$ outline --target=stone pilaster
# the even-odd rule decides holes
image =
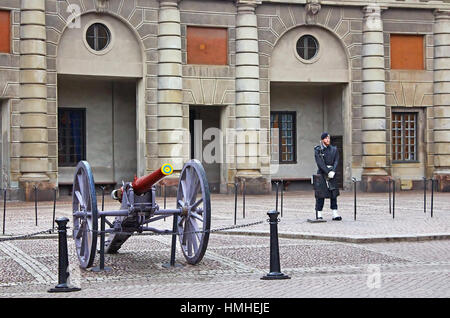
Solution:
[[[175,172],[172,177],[177,177],[183,166],[184,158],[183,153],[183,134],[185,130],[183,126],[182,95],[182,67],[181,44],[180,12],[178,6],[179,0],[160,0],[158,45],[158,142],[159,164],[170,163],[173,167]]]
[[[363,189],[367,191],[384,191],[386,186],[386,123],[385,78],[384,51],[383,40],[383,25],[380,14],[380,7],[376,5],[369,5],[364,8],[362,60],[362,134],[363,156],[363,170],[362,175]]]
[[[48,169],[48,136],[47,125],[46,48],[45,9],[45,0],[21,0],[20,47],[20,94],[21,102],[20,113],[21,117],[20,126],[21,149],[20,166],[21,177],[19,179],[20,186],[24,191],[26,201],[34,198],[33,185],[39,185],[39,200],[48,199],[46,192],[50,192],[54,185],[49,184]]]
[[[435,168],[434,175],[439,181],[439,191],[450,191],[450,54],[450,10],[437,10],[435,13],[434,36],[434,164]]]
[[[255,13],[256,5],[262,1],[241,0],[237,0],[236,35],[236,78],[235,82],[236,106],[236,163],[237,173],[236,178],[246,180],[246,188],[249,193],[260,193],[267,192],[267,182],[262,176],[260,170],[260,162],[258,154],[260,126],[259,59],[257,18]]]

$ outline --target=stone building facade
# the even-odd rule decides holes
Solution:
[[[7,186],[10,198],[31,199],[33,186],[38,183],[42,199],[53,197],[53,188],[71,185],[76,160],[87,159],[92,165],[96,183],[112,185],[151,172],[167,162],[173,165],[175,172],[166,184],[174,185],[185,161],[193,157],[203,159],[213,192],[229,192],[236,181],[245,180],[247,193],[268,193],[272,181],[282,179],[293,184],[307,183],[315,169],[313,150],[322,131],[329,131],[340,150],[342,163],[339,174],[343,188],[350,188],[354,176],[365,191],[385,191],[388,177],[396,177],[402,189],[421,188],[424,178],[437,177],[440,191],[450,191],[450,1],[268,0],[0,0],[0,76],[2,189]],[[203,157],[214,142],[218,144],[210,154],[219,161]]]

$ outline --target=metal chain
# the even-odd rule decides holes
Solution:
[[[206,233],[211,233],[234,229],[247,227],[261,224],[265,222],[264,220],[256,222],[245,224],[219,228],[215,229],[211,229],[203,231],[198,231],[184,232],[183,235],[189,234]],[[15,240],[25,239],[42,234],[51,234],[55,231],[53,229],[45,230],[33,233],[17,236],[13,236],[4,238],[0,238],[0,242]],[[181,235],[178,233],[174,233],[171,231],[164,233],[131,233],[132,236],[136,236],[143,235],[147,236],[160,235],[174,235],[172,234]],[[101,231],[89,230],[89,232],[100,234],[103,232]],[[131,234],[128,231],[127,234]],[[118,232],[116,233],[122,233]]]
[[[240,225],[238,225],[227,227],[215,229],[214,229],[207,231],[211,233],[216,232],[228,230],[240,228],[247,227],[255,225],[258,225],[264,223],[264,219],[263,221],[259,221],[257,222]],[[190,234],[192,233],[188,233],[186,234]],[[194,233],[196,233],[195,231]]]
[[[202,231],[183,232],[183,235],[191,234],[204,233],[212,233],[217,232],[234,229],[247,227],[256,225],[264,223],[264,221],[257,221],[259,222],[247,223],[249,224],[236,225],[232,226],[206,230]],[[132,235],[171,235],[175,234],[176,235],[180,235],[180,233],[177,233],[170,232],[166,233],[151,233],[147,234],[137,233],[133,233]]]
[[[33,233],[18,236],[14,236],[5,238],[0,238],[0,242],[14,240],[25,239],[41,234],[46,234],[44,233],[53,234],[51,233],[55,231],[52,229],[42,231]]]
[[[265,220],[264,220],[262,221],[261,221],[245,224],[219,228],[200,231],[183,232],[183,235],[189,234],[204,233],[211,233],[228,230],[247,227],[261,224],[265,222]],[[171,235],[175,234],[176,235],[180,235],[180,233],[173,233],[172,231],[168,230],[167,232],[161,233],[141,233],[119,232],[114,232],[114,234],[127,234],[133,236],[141,236],[139,235],[148,236]],[[102,231],[88,230],[90,232],[100,234],[102,233]],[[104,231],[103,233],[110,233],[108,232]]]

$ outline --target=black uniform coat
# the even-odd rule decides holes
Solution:
[[[339,195],[339,189],[337,180],[336,173],[333,179],[328,179],[328,173],[332,171],[336,172],[339,161],[339,155],[337,147],[330,145],[327,147],[322,144],[315,147],[314,150],[315,160],[318,167],[317,174],[321,176],[321,178],[317,176],[314,179],[314,188],[316,193],[316,197],[328,198],[332,197],[333,199]],[[326,167],[328,166],[333,166],[330,168]],[[327,185],[326,179],[329,183]]]

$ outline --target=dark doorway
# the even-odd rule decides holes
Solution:
[[[336,175],[338,182],[339,188],[343,189],[343,137],[341,136],[331,136],[331,144],[337,147],[339,155],[339,161],[336,173]]]
[[[210,159],[206,158],[204,152],[208,152],[208,149],[205,149],[210,143],[216,141],[217,136],[212,137],[212,140],[208,140],[204,132],[210,128],[220,128],[220,121],[221,111],[219,106],[190,106],[189,112],[190,136],[190,156],[201,161],[206,173],[210,189],[211,192],[216,193],[220,192],[220,176],[221,162],[215,161],[211,162]],[[214,156],[218,150],[220,157],[222,153],[222,149],[214,148]]]
[[[190,146],[191,144],[190,151],[190,159],[192,159],[195,157],[194,152],[194,122],[196,119],[200,119],[198,118],[198,114],[194,109],[190,108],[189,111],[189,121],[190,139]]]

